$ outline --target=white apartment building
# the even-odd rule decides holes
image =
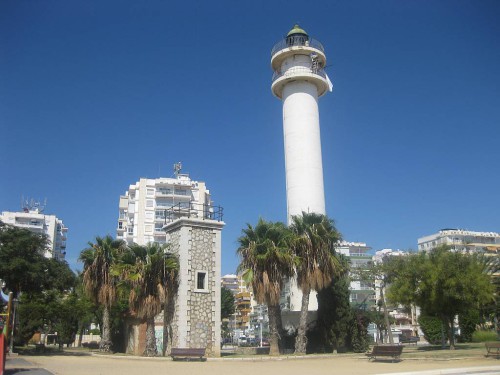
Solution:
[[[227,274],[221,277],[221,286],[222,286],[228,289],[235,295],[241,292],[246,292],[250,289],[246,286],[246,284],[241,275],[229,274]]]
[[[372,262],[372,255],[367,253],[372,249],[363,242],[351,242],[343,241],[335,248],[338,253],[348,257],[352,268],[361,268],[361,269],[369,267]],[[374,283],[366,281],[358,280],[351,276],[350,289],[350,302],[355,305],[371,306],[375,304],[375,296]]]
[[[212,203],[209,191],[203,182],[191,180],[188,174],[177,173],[175,178],[162,178],[152,179],[142,178],[134,184],[119,198],[119,214],[117,230],[117,239],[122,239],[129,243],[136,243],[140,245],[144,245],[151,242],[166,243],[166,234],[163,228],[165,224],[177,217],[191,215],[198,217],[202,212],[204,217],[209,218],[213,213]]]
[[[4,211],[0,216],[0,220],[6,224],[12,225],[17,227],[26,229],[32,232],[46,235],[49,241],[49,245],[44,254],[45,257],[60,260],[65,260],[67,235],[68,228],[64,226],[63,221],[54,215],[50,215],[43,213],[43,208],[37,203],[33,204],[28,204],[23,207],[23,211],[17,212]]]
[[[437,233],[419,238],[418,241],[418,251],[428,251],[440,245],[450,245],[453,251],[468,252],[480,252],[488,254],[497,254],[500,249],[500,233],[492,232],[480,232],[458,229],[442,229]]]

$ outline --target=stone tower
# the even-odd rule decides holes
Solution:
[[[181,348],[206,348],[206,354],[210,357],[220,357],[221,319],[220,313],[221,289],[220,283],[221,275],[221,232],[225,223],[221,221],[222,215],[220,210],[220,215],[213,213],[214,206],[208,212],[206,207],[201,211],[193,211],[173,213],[178,217],[164,226],[172,251],[178,254],[180,263],[179,288],[175,303],[175,308],[171,325],[169,346]],[[193,212],[201,213],[193,215]],[[167,352],[171,349],[167,347]]]

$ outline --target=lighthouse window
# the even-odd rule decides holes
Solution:
[[[196,271],[196,280],[195,278],[196,286],[195,291],[198,292],[208,292],[208,281],[207,272],[205,271]]]

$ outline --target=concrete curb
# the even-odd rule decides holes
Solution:
[[[476,367],[462,368],[452,369],[432,370],[413,372],[405,372],[393,373],[377,374],[380,375],[453,375],[470,374],[468,375],[477,374],[500,374],[500,366],[485,366],[483,367]]]
[[[366,356],[353,355],[347,354],[309,354],[311,355],[292,356],[294,355],[272,356],[238,357],[239,358],[212,357],[205,358],[204,361],[217,362],[222,362],[226,361],[228,362],[239,361],[254,362],[275,361],[292,360],[323,359],[346,358],[346,357],[359,360],[364,359],[369,360]],[[172,361],[172,357],[148,357],[129,355],[116,355],[110,354],[90,353],[91,356],[98,357],[115,359],[132,360],[170,361]],[[484,359],[484,356],[472,356],[468,357],[436,358],[419,357],[407,358],[403,358],[402,361],[434,361],[438,362],[453,361],[472,359]]]

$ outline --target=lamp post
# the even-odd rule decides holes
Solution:
[[[263,345],[263,336],[262,338],[263,332],[263,327],[262,329],[263,321],[263,317],[261,316],[259,316],[260,330],[260,347],[264,346]]]

